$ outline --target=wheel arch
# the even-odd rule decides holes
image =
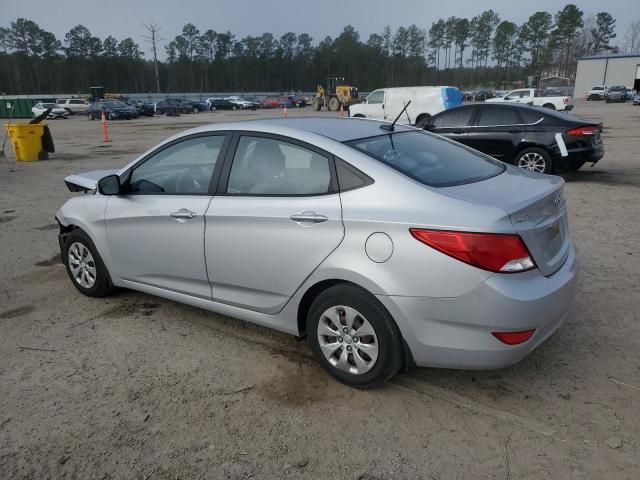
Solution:
[[[297,325],[300,338],[306,338],[307,334],[306,330],[307,316],[313,302],[321,293],[334,286],[342,284],[353,286],[375,297],[369,290],[354,282],[344,279],[332,278],[318,281],[309,287],[303,295],[298,304],[297,311]],[[389,313],[390,318],[392,318],[399,333],[402,341],[403,349],[403,364],[401,370],[405,372],[416,366],[410,349],[404,337],[402,330],[389,310],[381,302],[381,306]]]

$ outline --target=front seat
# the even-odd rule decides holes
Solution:
[[[269,140],[262,140],[257,143],[248,163],[249,163],[252,175],[254,179],[254,184],[249,190],[250,193],[261,194],[289,194],[294,193],[293,185],[284,178],[286,169],[285,158],[279,146],[275,141]]]

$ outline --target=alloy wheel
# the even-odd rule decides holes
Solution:
[[[517,166],[524,169],[540,173],[544,173],[546,168],[546,162],[544,158],[541,154],[534,152],[528,152],[521,156],[518,161]]]
[[[318,323],[317,334],[319,345],[327,361],[334,367],[349,374],[358,375],[364,374],[373,368],[377,360],[379,352],[379,345],[377,336],[373,327],[361,313],[351,307],[339,305],[327,309],[322,315]]]
[[[87,246],[79,242],[74,242],[68,250],[68,264],[75,282],[82,287],[88,289],[92,288],[95,284],[97,276],[97,271],[96,264],[92,255]]]

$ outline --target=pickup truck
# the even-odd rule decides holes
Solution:
[[[574,107],[569,103],[570,97],[566,96],[541,96],[537,90],[532,88],[533,89],[519,89],[508,92],[505,96],[484,100],[487,102],[502,102],[521,103],[534,106],[538,106],[552,109],[560,111],[569,111]]]

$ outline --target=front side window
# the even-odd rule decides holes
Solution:
[[[411,131],[389,134],[347,142],[348,145],[393,168],[413,179],[428,186],[439,187],[451,186],[475,182],[496,176],[504,171],[504,165],[472,150],[438,136],[424,132]]]
[[[227,188],[228,194],[251,195],[317,195],[329,192],[331,180],[329,162],[326,157],[310,150],[284,141],[261,137],[241,136],[234,157]]]
[[[506,97],[507,100],[513,100],[518,99],[522,97],[522,92],[516,91],[514,91],[509,94]]]
[[[175,194],[188,195],[207,194],[215,166],[217,162],[225,137],[224,135],[215,135],[188,139],[165,148],[133,169],[129,183],[129,192],[141,194]]]
[[[469,125],[474,109],[472,108],[461,108],[459,109],[451,110],[436,116],[432,119],[431,124],[432,125],[437,128],[441,128],[464,127]]]
[[[384,90],[378,90],[380,91],[375,91],[368,96],[367,99],[367,104],[382,104],[384,100]]]

